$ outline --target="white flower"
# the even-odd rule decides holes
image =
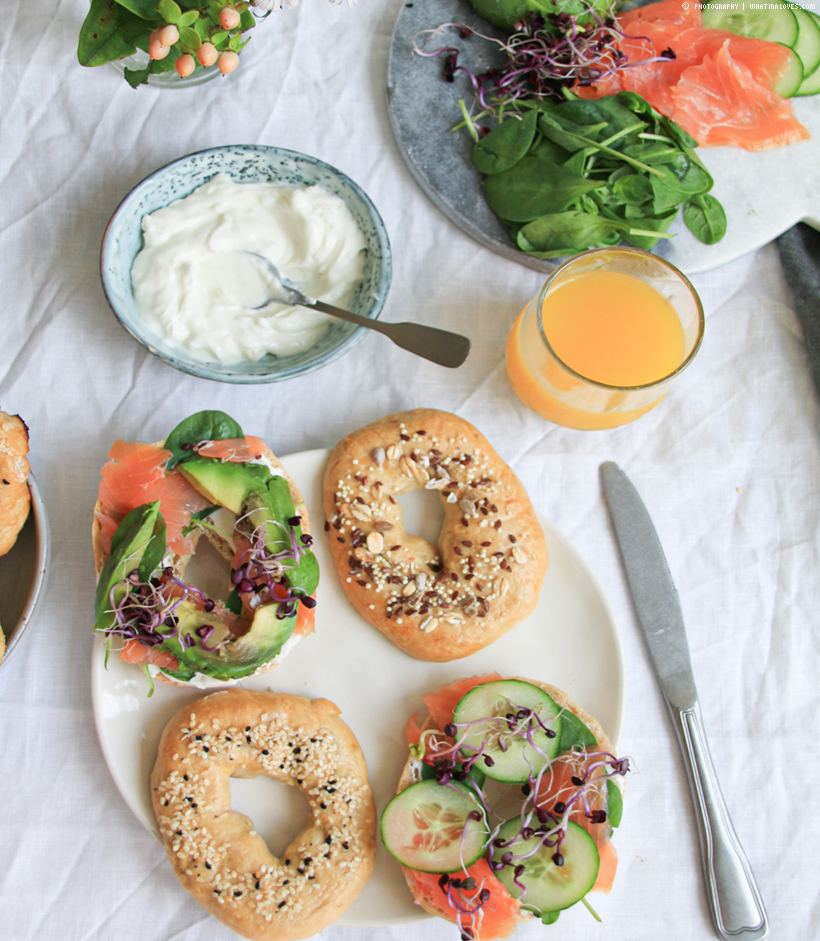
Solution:
[[[283,2],[286,2],[289,7],[293,7],[298,5],[299,0],[253,0],[253,5],[260,9],[269,11],[272,10],[279,10],[283,8]]]
[[[286,2],[288,7],[294,7],[299,4],[299,0],[252,0],[253,5],[259,9],[268,11],[275,10],[281,10]],[[348,6],[352,8],[359,0],[347,0]],[[340,3],[344,0],[330,0],[331,3]]]

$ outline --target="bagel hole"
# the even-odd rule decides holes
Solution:
[[[231,565],[217,550],[208,539],[202,536],[197,543],[196,548],[185,569],[184,578],[185,582],[205,593],[207,597],[224,601],[230,593],[232,587],[230,581]]]
[[[421,488],[396,497],[399,504],[402,508],[404,528],[408,533],[423,538],[433,546],[437,547],[445,515],[440,494],[436,491]]]
[[[230,778],[231,800],[232,810],[245,814],[253,821],[254,828],[264,841],[273,855],[280,859],[296,836],[306,827],[311,816],[308,802],[299,788],[263,775],[253,778]]]

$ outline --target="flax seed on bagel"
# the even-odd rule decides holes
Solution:
[[[465,657],[493,642],[525,618],[535,606],[546,569],[547,555],[544,536],[529,498],[518,478],[476,429],[458,416],[434,409],[419,409],[388,416],[346,436],[332,451],[324,474],[324,506],[331,551],[344,591],[358,612],[395,644],[416,659],[441,662]],[[437,546],[404,530],[402,509],[396,497],[421,488],[438,492],[444,509],[444,520]]]
[[[234,931],[254,941],[294,941],[316,934],[341,915],[368,882],[374,866],[376,812],[363,755],[354,734],[338,717],[339,709],[327,699],[308,700],[301,696],[227,689],[183,706],[164,729],[151,779],[152,802],[161,837],[180,881],[208,911]],[[311,810],[308,826],[290,843],[281,860],[274,857],[247,817],[230,809],[230,777],[266,775],[302,789]]]

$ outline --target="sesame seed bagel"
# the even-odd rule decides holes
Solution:
[[[324,476],[324,505],[332,555],[345,593],[362,617],[408,654],[420,660],[444,662],[465,657],[490,644],[523,620],[535,607],[548,562],[544,534],[522,483],[474,426],[455,415],[431,408],[390,415],[346,436],[331,452]],[[438,492],[445,513],[437,547],[405,530],[399,496],[421,488]]]
[[[601,750],[614,754],[614,749],[598,720],[579,706],[563,691],[547,683],[519,676],[500,677],[501,680],[518,680],[528,683],[541,689],[550,696],[561,709],[570,711],[583,721],[595,737]],[[396,793],[400,793],[413,784],[421,780],[422,762],[410,754],[398,782]],[[417,904],[431,914],[442,918],[442,910],[436,907],[432,900],[425,899],[414,892],[415,884],[412,871],[402,866],[402,870],[409,888],[414,895]],[[437,728],[436,722],[429,716],[421,726],[421,732]],[[522,923],[531,920],[534,916],[532,912],[521,909],[518,920]],[[619,777],[614,780],[623,791],[623,778]]]
[[[185,705],[169,722],[163,733],[151,779],[153,809],[169,859],[183,886],[214,916],[242,936],[259,941],[294,941],[320,932],[342,914],[365,886],[374,867],[376,813],[363,753],[352,731],[338,717],[340,710],[327,699],[310,700],[294,695],[227,689]],[[263,774],[301,789],[310,807],[310,822],[288,847],[281,860],[274,857],[247,817],[232,810],[229,777],[252,777]]]

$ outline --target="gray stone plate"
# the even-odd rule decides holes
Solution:
[[[557,262],[531,258],[517,249],[506,229],[484,201],[480,176],[472,166],[472,142],[466,131],[450,132],[460,120],[459,96],[469,105],[473,98],[468,78],[460,72],[452,84],[441,79],[443,57],[421,58],[413,53],[412,39],[417,32],[448,22],[466,23],[490,35],[494,29],[474,14],[468,0],[418,0],[403,4],[393,31],[388,63],[388,110],[395,137],[409,169],[431,200],[455,224],[482,245],[503,256],[535,270],[550,272]],[[678,218],[671,229],[676,238],[659,242],[655,251],[689,274],[721,266],[768,242],[802,219],[820,229],[820,96],[793,100],[796,115],[813,136],[809,141],[756,153],[733,147],[703,148],[698,152],[716,181],[712,193],[723,203],[728,219],[728,230],[722,241],[710,247],[697,241]],[[461,48],[460,61],[479,73],[492,64],[493,46],[475,37],[462,41],[452,31],[441,44]]]
[[[6,638],[6,651],[0,669],[14,652],[35,615],[35,610],[44,594],[49,562],[49,529],[45,506],[33,476],[29,474],[28,480],[31,497],[31,511],[11,550],[0,559],[0,622]]]

